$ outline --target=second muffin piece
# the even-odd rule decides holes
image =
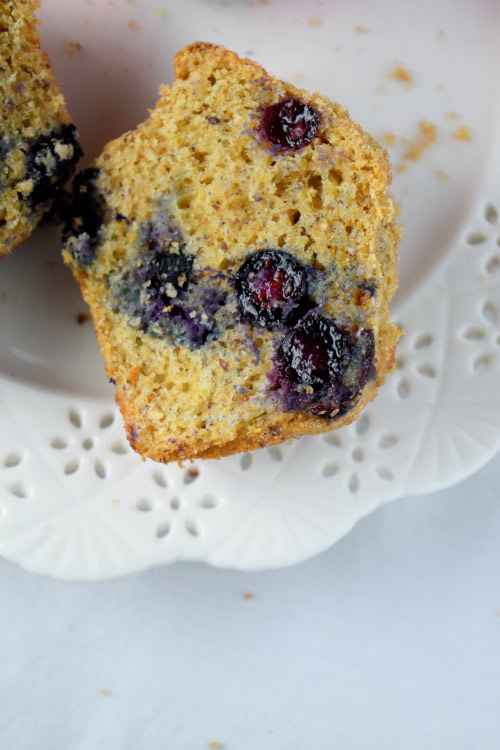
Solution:
[[[172,87],[161,87],[159,104],[144,124],[107,145],[95,164],[75,179],[73,217],[67,227],[64,254],[90,306],[109,378],[113,380],[131,445],[144,456],[163,462],[200,457],[218,457],[332,429],[353,420],[393,368],[399,331],[389,320],[388,303],[397,286],[395,264],[400,233],[394,222],[394,208],[387,189],[391,176],[385,152],[349,118],[346,110],[317,94],[312,95],[272,78],[258,65],[217,46],[198,42],[179,53],[175,60],[176,78]]]
[[[72,123],[46,54],[41,47],[34,12],[39,5],[38,0],[1,0],[0,6],[0,258],[30,234],[44,213],[51,207],[60,189],[73,172],[74,166],[81,155],[75,127]]]

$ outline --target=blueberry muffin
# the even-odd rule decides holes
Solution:
[[[0,6],[0,258],[11,250],[29,234],[53,203],[61,187],[71,174],[81,153],[75,128],[72,123],[46,54],[41,48],[34,13],[39,4],[36,0],[2,0]]]
[[[317,94],[310,94],[271,77],[262,67],[218,46],[197,42],[176,55],[173,87],[161,86],[159,102],[147,121],[106,146],[94,164],[75,178],[73,214],[66,227],[64,255],[90,306],[109,379],[116,385],[116,395],[132,447],[143,456],[164,462],[219,457],[333,429],[356,418],[394,366],[398,328],[390,322],[388,305],[397,285],[395,264],[400,233],[394,222],[394,208],[388,189],[390,170],[385,151],[348,116],[347,110]]]

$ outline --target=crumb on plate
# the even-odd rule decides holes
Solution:
[[[390,132],[384,132],[382,135],[382,139],[384,143],[388,146],[394,146],[396,142],[396,137],[394,133]]]
[[[423,152],[431,146],[436,141],[436,126],[432,123],[422,119],[418,124],[418,134],[411,140],[406,140],[407,147],[403,155],[403,159],[415,161],[419,160]]]
[[[70,57],[71,57],[82,49],[82,45],[77,41],[67,41],[65,45],[65,54]]]
[[[415,82],[412,76],[401,64],[397,63],[394,68],[392,72],[388,76],[388,78],[405,83],[408,87],[413,86]]]
[[[471,140],[471,137],[469,127],[465,125],[461,125],[453,134],[452,132],[452,137],[457,140],[463,141],[467,141]]]

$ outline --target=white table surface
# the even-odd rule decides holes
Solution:
[[[291,569],[259,574],[244,574],[185,564],[158,569],[135,577],[98,584],[69,584],[33,576],[4,561],[0,562],[1,592],[0,684],[0,749],[13,750],[206,750],[212,746],[225,750],[378,750],[498,750],[500,738],[500,454],[480,472],[454,488],[422,497],[406,498],[381,509],[360,523],[349,536],[315,559]]]

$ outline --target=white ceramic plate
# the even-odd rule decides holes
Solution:
[[[172,80],[172,54],[197,38],[219,43],[258,60],[278,76],[305,88],[319,90],[349,107],[352,116],[374,135],[393,133],[392,162],[408,169],[395,172],[394,191],[406,231],[401,249],[400,288],[394,307],[395,316],[408,332],[399,348],[399,369],[356,423],[324,438],[307,438],[282,447],[216,461],[199,462],[186,469],[143,462],[128,449],[89,321],[79,326],[76,319],[85,309],[77,288],[60,259],[60,240],[56,230],[44,227],[0,265],[0,552],[28,569],[70,580],[93,580],[123,575],[183,558],[244,570],[290,565],[321,551],[346,533],[356,521],[385,501],[442,487],[462,479],[488,460],[500,445],[500,183],[494,179],[500,168],[498,95],[500,60],[498,3],[426,0],[414,5],[392,1],[339,3],[274,0],[247,2],[140,0],[45,0],[41,11],[43,39],[80,132],[88,161],[99,152],[104,142],[135,126],[154,105],[158,83]],[[416,162],[403,158],[409,142],[414,142],[421,119],[436,125],[436,139]],[[389,77],[399,63],[412,75],[413,84]],[[470,141],[452,137],[461,125],[469,129]]]

